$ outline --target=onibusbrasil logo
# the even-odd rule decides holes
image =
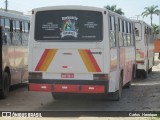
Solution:
[[[74,16],[65,16],[67,17],[62,17],[62,28],[60,28],[61,32],[61,38],[63,38],[67,36],[72,36],[76,38],[77,38],[78,32],[78,30],[76,26],[76,23],[78,19],[78,17]]]

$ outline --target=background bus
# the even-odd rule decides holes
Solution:
[[[27,70],[28,66],[28,44],[29,28],[30,18],[26,16],[19,15],[6,12],[0,11],[0,17],[1,33],[0,55],[0,71],[1,75],[0,84],[0,98],[6,98],[9,92],[9,87],[12,85],[18,84],[28,80],[28,73],[27,75],[28,69]]]
[[[152,70],[152,68],[154,64],[154,38],[152,30],[152,27],[145,23],[144,21],[140,20],[134,20],[135,24],[135,32],[136,48],[136,55],[137,71],[137,75],[135,76],[140,77],[147,78],[149,72],[150,73]]]
[[[135,47],[133,33],[133,22],[130,20],[106,9],[92,7],[78,6],[56,6],[52,7],[47,7],[35,9],[33,11],[31,22],[31,29],[29,43],[29,90],[32,91],[52,92],[54,99],[63,98],[68,95],[77,94],[83,94],[102,95],[106,98],[109,93],[115,101],[121,99],[122,87],[124,86],[129,87],[132,79],[132,74],[135,63]]]

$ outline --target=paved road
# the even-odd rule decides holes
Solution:
[[[153,67],[153,71],[149,76],[147,79],[137,79],[133,81],[131,88],[127,89],[123,89],[122,99],[119,101],[108,101],[98,100],[84,99],[82,98],[78,100],[79,99],[70,100],[72,99],[66,100],[59,100],[57,101],[53,99],[50,93],[30,92],[27,90],[27,86],[23,86],[15,88],[16,89],[11,90],[10,94],[8,98],[4,100],[0,100],[0,111],[12,111],[10,110],[17,111],[54,111],[52,110],[59,111],[89,111],[137,111],[141,110],[146,111],[160,111],[160,61],[156,59],[155,64],[156,66]]]

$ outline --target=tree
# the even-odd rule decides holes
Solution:
[[[159,26],[155,24],[152,24],[152,28],[153,32],[155,35],[158,34],[159,34]]]
[[[144,17],[148,17],[146,16],[150,15],[151,22],[151,26],[152,24],[153,14],[158,15],[160,11],[159,9],[158,11],[158,6],[156,5],[157,6],[151,5],[153,6],[143,8],[145,9],[144,13],[143,11],[141,15]]]
[[[153,32],[155,37],[153,38],[157,38],[156,37],[159,33],[159,26],[155,24],[153,24],[152,27]],[[160,53],[159,51],[158,59],[160,59]]]
[[[106,5],[108,6],[104,6],[104,8],[105,8],[112,11],[117,13],[121,15],[124,15],[124,13],[121,8],[117,8],[119,9],[115,8],[118,6],[114,5],[111,5],[113,6]]]

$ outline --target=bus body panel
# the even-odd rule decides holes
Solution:
[[[51,73],[49,72],[58,73],[83,73],[100,72],[98,73],[104,72],[103,67],[103,53],[102,49],[86,49],[82,48],[76,49],[69,48],[65,49],[66,48],[62,49],[39,48],[33,48],[33,55],[37,55],[37,56],[33,61],[33,70],[36,71],[41,71]]]

